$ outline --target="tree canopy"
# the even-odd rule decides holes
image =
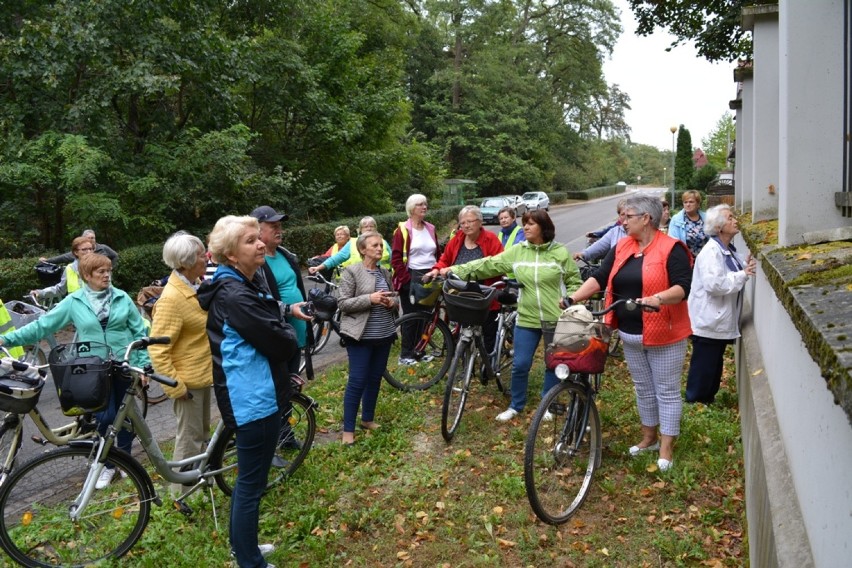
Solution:
[[[114,246],[161,241],[176,228],[204,235],[219,215],[244,213],[265,202],[306,221],[394,210],[413,191],[437,196],[444,177],[473,178],[481,195],[579,188],[614,182],[631,170],[629,128],[624,119],[630,96],[606,81],[601,67],[621,32],[617,12],[609,0],[243,0],[233,2],[172,0],[10,0],[0,18],[0,238],[6,256],[66,246],[71,237],[90,226]]]

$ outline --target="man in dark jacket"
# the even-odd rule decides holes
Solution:
[[[80,235],[89,239],[93,246],[95,254],[106,255],[111,261],[114,268],[117,263],[118,257],[118,253],[110,247],[104,244],[96,242],[96,235],[93,229],[87,229]],[[62,265],[72,263],[76,258],[71,251],[49,258],[42,257],[39,260],[53,264],[58,264]]]

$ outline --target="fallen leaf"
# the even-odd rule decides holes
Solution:
[[[606,556],[609,556],[609,553],[607,548],[603,548],[597,551]]]
[[[494,514],[498,515],[498,516],[503,514],[503,508],[500,506],[496,506],[491,510],[495,513]]]
[[[763,369],[762,368],[757,370],[752,373],[752,376],[756,376],[762,373],[763,371]]]
[[[646,469],[647,472],[652,473],[658,471],[658,467],[656,463],[651,463]]]
[[[810,253],[803,253],[805,254],[801,254],[796,260],[808,260],[812,258],[812,254]]]
[[[497,538],[498,545],[509,548],[516,546],[516,542],[511,541],[500,538]]]
[[[419,519],[427,516],[427,513],[423,511],[419,511],[414,515]]]
[[[435,508],[439,510],[444,510],[445,506],[444,502],[440,501],[439,501],[435,503]]]

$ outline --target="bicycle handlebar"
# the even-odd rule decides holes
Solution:
[[[310,280],[310,281],[329,286],[337,289],[338,285],[326,279],[321,273],[317,272],[317,273],[310,275],[306,276],[306,279]]]
[[[160,337],[147,337],[136,340],[132,342],[127,346],[124,357],[124,361],[121,364],[124,369],[144,375],[160,383],[173,388],[178,386],[178,382],[170,377],[156,373],[151,370],[134,367],[129,364],[130,353],[135,350],[145,349],[149,346],[158,344],[162,345],[170,343],[170,338],[166,336]]]
[[[605,315],[613,310],[620,305],[624,304],[628,311],[632,311],[638,308],[656,312],[660,311],[660,307],[644,304],[638,300],[623,298],[613,302],[613,303],[604,310],[590,312],[595,317],[599,317]],[[566,297],[565,304],[569,303]]]

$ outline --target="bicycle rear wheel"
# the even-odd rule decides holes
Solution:
[[[126,454],[112,452],[109,461],[115,465],[116,473],[111,484],[93,494],[79,522],[72,521],[69,514],[70,507],[80,493],[91,464],[91,447],[66,447],[46,453],[15,470],[0,491],[0,545],[12,559],[25,566],[51,567],[56,566],[87,566],[107,558],[119,558],[129,551],[141,536],[149,519],[151,501],[154,496],[144,470]]]
[[[316,432],[316,418],[314,408],[315,402],[299,392],[292,397],[292,410],[286,418],[286,424],[282,426],[280,439],[269,475],[267,485],[267,491],[293,474],[303,462],[313,443]],[[211,464],[214,469],[230,468],[215,476],[216,483],[226,495],[231,495],[238,475],[238,467],[233,467],[237,462],[237,452],[234,431],[226,428],[212,453]]]
[[[492,362],[492,366],[498,374],[497,381],[498,389],[505,394],[511,393],[511,372],[514,356],[514,327],[516,319],[516,311],[508,314],[504,314],[505,319],[498,331],[495,343],[496,352]]]
[[[451,331],[443,320],[435,320],[432,312],[414,312],[402,316],[397,322],[396,336],[401,339],[407,336],[413,343],[412,347],[413,353],[401,358],[400,346],[392,349],[384,377],[391,385],[402,391],[426,390],[442,379],[449,368],[454,352],[454,341]]]
[[[565,379],[546,394],[533,417],[525,444],[524,461],[524,475],[526,492],[531,506],[537,517],[546,523],[556,525],[566,522],[580,507],[589,493],[595,471],[600,462],[601,446],[600,420],[596,407],[583,386]],[[545,414],[549,410],[551,417],[546,419]]]
[[[449,370],[442,408],[442,418],[441,427],[442,435],[446,442],[450,442],[460,424],[471,382],[476,357],[473,344],[464,340],[458,347]]]
[[[312,325],[314,340],[314,345],[312,349],[312,354],[317,354],[326,346],[329,340],[332,330],[330,322],[325,321],[315,320]]]

